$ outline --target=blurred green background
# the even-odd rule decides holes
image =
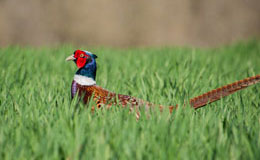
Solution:
[[[90,49],[99,56],[98,61],[97,84],[111,91],[118,93],[131,95],[157,104],[168,105],[179,104],[179,109],[170,115],[167,109],[162,113],[157,109],[150,113],[149,119],[141,108],[141,117],[137,123],[134,114],[129,114],[129,110],[120,106],[112,106],[110,110],[101,109],[92,114],[89,107],[70,98],[70,85],[77,67],[71,62],[65,62],[66,54],[74,51],[75,47],[66,46],[54,48],[8,47],[0,49],[0,115],[0,159],[45,159],[49,160],[56,159],[74,160],[79,159],[95,159],[99,160],[108,159],[132,159],[136,160],[151,159],[225,159],[229,160],[246,159],[260,159],[260,84],[255,85],[195,111],[189,107],[183,107],[184,101],[213,89],[246,77],[259,74],[260,68],[260,41],[252,41],[245,43],[240,43],[215,49],[194,49],[177,47],[167,48],[110,49],[106,47]]]
[[[12,44],[39,46],[45,45],[50,46],[62,44],[67,44],[95,46],[114,46],[116,47],[178,45],[199,46],[218,46],[222,44],[226,44],[243,39],[259,39],[260,35],[260,0],[156,0],[138,0],[133,1],[125,0],[101,0],[97,1],[91,0],[22,0],[0,0],[0,46],[6,46]]]

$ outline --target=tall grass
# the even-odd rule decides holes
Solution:
[[[103,48],[96,48],[90,49],[82,47],[98,55],[98,61],[97,83],[101,86],[117,93],[128,94],[159,104],[167,105],[180,104],[180,108],[171,115],[166,112],[160,113],[156,110],[150,117],[142,116],[137,123],[134,114],[129,114],[129,110],[115,106],[110,110],[99,110],[93,114],[87,106],[70,99],[70,85],[76,69],[75,64],[65,62],[65,58],[76,49],[70,46],[65,46],[58,48],[45,48],[37,49],[33,48],[9,47],[0,49],[0,155],[0,159],[260,159],[260,97],[259,84],[225,98],[217,102],[195,111],[188,107],[183,108],[182,104],[190,98],[212,89],[240,79],[260,73],[260,41],[251,41],[246,43],[242,43],[215,49],[161,48],[132,49],[122,50]]]

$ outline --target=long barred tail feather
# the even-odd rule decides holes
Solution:
[[[256,76],[251,77],[232,83],[221,87],[210,91],[199,96],[192,98],[189,102],[191,106],[195,109],[197,109],[215,101],[219,100],[224,97],[234,93],[238,91],[246,88],[250,86],[260,82],[260,75],[256,75]],[[168,108],[170,113],[171,113],[178,108],[178,105],[165,107],[166,106],[160,105],[159,108],[161,112],[166,108]],[[139,99],[139,105],[142,105],[147,104],[145,105],[151,107],[156,106],[153,104]],[[139,118],[139,113],[138,116],[137,118]],[[134,97],[131,98],[135,99]]]
[[[255,75],[257,76],[250,77],[243,80],[238,81],[216,89],[210,91],[206,93],[196,97],[190,99],[190,104],[193,108],[197,109],[215,101],[219,100],[224,97],[234,93],[238,91],[246,88],[250,86],[260,82],[260,75]]]

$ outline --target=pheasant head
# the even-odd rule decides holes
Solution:
[[[77,75],[81,77],[88,78],[94,80],[95,80],[96,76],[96,71],[97,67],[96,64],[96,60],[94,60],[98,57],[96,55],[91,53],[92,52],[81,50],[76,50],[72,55],[66,58],[67,61],[74,61],[78,69],[75,76]]]

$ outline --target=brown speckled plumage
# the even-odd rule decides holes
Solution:
[[[130,106],[130,110],[139,110],[139,106],[147,106],[148,108],[154,106],[153,104],[137,98],[131,96],[119,94],[117,94],[113,92],[111,92],[101,87],[96,85],[88,86],[83,86],[79,84],[76,85],[78,96],[82,98],[84,103],[88,103],[92,97],[96,104],[96,108],[101,108],[102,106],[106,106],[106,108],[110,108],[113,105],[119,105],[123,107]],[[92,110],[96,109],[95,108],[93,105]],[[73,80],[72,87],[75,82]],[[139,115],[138,111],[137,114]]]

